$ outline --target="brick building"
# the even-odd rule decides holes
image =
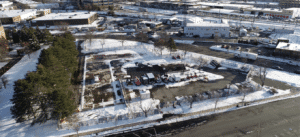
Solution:
[[[31,24],[34,26],[39,25],[37,26],[55,25],[59,25],[63,23],[65,23],[68,25],[75,25],[90,24],[94,22],[97,18],[97,13],[95,12],[80,12],[76,11],[78,12],[64,13],[52,13],[42,17],[38,18],[35,19],[31,21]]]

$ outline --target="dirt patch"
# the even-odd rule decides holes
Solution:
[[[95,61],[98,61],[110,59],[125,58],[129,58],[134,56],[131,54],[112,54],[110,55],[94,55],[93,58]]]
[[[202,93],[206,91],[211,91],[225,88],[229,83],[239,83],[245,81],[246,75],[247,74],[240,73],[234,70],[229,70],[231,69],[225,70],[213,70],[208,68],[204,68],[205,71],[224,76],[224,79],[218,80],[217,81],[205,82],[200,81],[192,82],[189,84],[185,86],[173,88],[165,88],[164,86],[151,89],[151,97],[156,98],[154,99],[159,99],[162,101],[175,101],[175,97],[178,96],[183,96],[192,95],[196,93]]]
[[[94,98],[94,102],[92,102],[96,104],[102,102],[102,98],[105,102],[112,98],[115,100],[115,93],[111,90],[113,90],[111,86],[112,85],[107,85],[97,88],[94,90],[92,92]]]
[[[294,87],[292,86],[291,86],[283,82],[273,80],[269,79],[266,78],[265,83],[266,86],[274,87],[275,88],[284,90],[289,89]],[[253,77],[253,81],[254,81],[259,84],[261,84],[261,81],[259,77]]]

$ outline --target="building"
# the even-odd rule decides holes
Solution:
[[[102,6],[106,6],[113,5],[113,0],[81,0],[82,3],[87,4],[95,5]]]
[[[0,38],[5,38],[6,39],[5,31],[3,26],[0,24],[1,25],[0,28]]]
[[[94,22],[97,18],[97,13],[95,12],[82,12],[76,11],[78,12],[60,13],[52,13],[45,16],[34,19],[31,21],[32,25],[36,26],[36,25],[40,26],[55,25],[65,24],[70,25],[75,25],[90,24]]]
[[[236,1],[232,2],[229,3],[233,4],[238,4],[249,5],[253,5],[254,7],[263,8],[278,8],[279,6],[279,2],[269,2],[253,1],[246,1],[248,2],[240,1]]]
[[[162,24],[162,22],[158,21],[142,21],[138,23],[140,24],[138,25],[142,26],[146,26],[151,28],[155,28],[161,26]]]
[[[298,0],[280,0],[279,5],[280,7],[285,8],[296,7],[300,7],[300,1]]]
[[[0,11],[0,19],[3,25],[4,24],[12,24],[16,22],[21,22],[19,21],[35,18],[37,14],[37,10],[35,9],[26,9],[24,10],[8,10]]]
[[[174,10],[183,9],[188,9],[195,6],[199,6],[200,5],[196,3],[186,2],[170,1],[142,1],[144,2],[140,2],[140,6],[143,7],[157,8],[168,9]]]
[[[54,8],[58,8],[59,6],[59,4],[57,3],[43,3],[30,0],[16,0],[13,2],[17,2],[22,4],[26,4],[32,9],[43,9]]]
[[[200,23],[187,23],[187,24],[184,28],[184,34],[187,36],[191,37],[195,36],[204,37],[213,37],[217,36],[222,37],[229,37],[230,32],[230,28],[228,24],[220,24],[207,22],[204,22]]]
[[[277,46],[276,45],[275,53],[276,55],[280,55],[292,57],[296,57],[299,58],[300,56],[300,45],[298,44],[287,43],[283,42],[279,42]]]
[[[244,13],[247,14],[261,15],[266,16],[271,16],[273,17],[285,19],[289,19],[293,17],[293,15],[294,11],[292,10],[281,9],[265,8],[246,8],[245,10],[244,8]]]
[[[0,7],[4,7],[2,8],[7,7],[11,7],[13,4],[13,2],[7,1],[0,1]]]
[[[255,6],[251,5],[248,5],[236,4],[220,3],[215,3],[201,2],[196,3],[199,4],[203,6],[207,6],[211,8],[224,9],[239,10],[247,8],[251,8]]]

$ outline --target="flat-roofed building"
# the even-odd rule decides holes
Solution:
[[[113,0],[80,0],[85,4],[90,4],[100,6],[108,6],[113,5]]]
[[[21,22],[19,21],[35,18],[37,14],[37,10],[35,9],[26,9],[24,10],[6,10],[0,11],[0,19],[3,25],[4,24],[12,24],[16,22]]]
[[[300,7],[300,1],[298,0],[280,0],[279,5],[280,7],[285,8],[296,7]]]
[[[222,24],[217,23],[203,22],[201,23],[187,23],[187,24],[184,28],[184,34],[189,37],[197,36],[202,37],[216,37],[214,36],[223,37],[229,37],[230,32],[230,28],[228,24],[226,24],[220,23]]]
[[[69,25],[77,25],[90,24],[94,22],[97,18],[97,13],[95,12],[82,12],[76,11],[78,12],[60,13],[53,13],[34,19],[31,21],[32,25],[36,26],[36,25],[40,26],[53,25],[58,25],[62,23]]]
[[[266,16],[271,16],[273,17],[285,19],[289,19],[293,17],[294,10],[279,9],[269,8],[246,8],[245,10],[244,8],[244,13],[249,14],[261,15]]]

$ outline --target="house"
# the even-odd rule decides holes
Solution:
[[[187,24],[184,28],[184,34],[189,37],[197,36],[200,37],[213,37],[217,36],[222,37],[229,37],[230,32],[230,28],[228,24],[218,23],[220,24],[216,23],[205,22],[201,23],[187,23]]]

